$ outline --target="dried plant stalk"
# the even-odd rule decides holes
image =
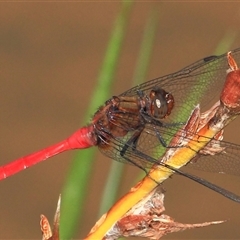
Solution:
[[[174,173],[174,170],[169,170],[169,168],[157,164],[152,167],[147,176],[134,187],[124,196],[105,214],[100,219],[91,230],[86,239],[115,239],[120,236],[138,236],[147,237],[151,239],[158,239],[167,233],[195,227],[200,227],[223,222],[222,221],[197,224],[183,224],[174,222],[170,217],[162,214],[163,208],[163,195],[155,192],[156,187]],[[240,70],[229,52],[228,57],[230,71],[226,77],[226,81],[219,100],[214,106],[205,113],[201,114],[199,106],[196,106],[184,128],[180,130],[170,144],[181,145],[181,148],[172,148],[168,149],[160,161],[177,170],[185,165],[195,157],[198,152],[205,154],[215,154],[224,150],[216,140],[222,140],[223,128],[237,116],[240,112]],[[143,210],[139,216],[139,208]],[[157,207],[153,204],[157,203]]]

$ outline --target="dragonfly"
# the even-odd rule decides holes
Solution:
[[[206,57],[174,73],[154,79],[134,87],[117,96],[114,96],[105,102],[97,111],[89,124],[79,129],[66,139],[60,142],[36,152],[18,159],[10,163],[0,167],[0,180],[11,176],[35,164],[62,152],[75,149],[82,149],[97,146],[102,153],[111,158],[118,161],[131,164],[138,167],[147,173],[147,169],[151,168],[154,164],[162,165],[170,170],[193,180],[237,202],[240,202],[240,197],[218,186],[203,179],[167,165],[162,162],[161,159],[167,149],[174,148],[180,148],[180,145],[172,145],[171,141],[187,121],[194,107],[200,104],[201,109],[207,108],[212,102],[219,98],[229,68],[227,54],[223,54],[219,56],[212,56]],[[187,166],[191,166],[200,170],[236,175],[240,175],[240,145],[219,140],[214,140],[214,144],[223,150],[216,153],[197,151],[193,160],[198,159]],[[231,54],[235,61],[240,63],[240,48],[231,51]]]

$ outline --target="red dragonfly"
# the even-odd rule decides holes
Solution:
[[[35,164],[67,150],[89,148],[87,147],[98,146],[101,152],[113,159],[119,161],[132,164],[142,169],[147,173],[146,169],[157,163],[167,167],[176,172],[202,184],[235,201],[240,202],[240,197],[205,180],[165,165],[159,161],[167,148],[176,147],[181,146],[171,146],[171,140],[182,126],[186,123],[194,107],[200,103],[202,110],[214,101],[214,95],[219,99],[220,93],[226,78],[228,67],[227,53],[220,56],[213,56],[207,57],[188,66],[179,71],[147,82],[130,89],[118,96],[114,96],[98,109],[89,125],[81,128],[74,133],[68,138],[54,145],[34,153],[18,159],[4,166],[0,167],[0,179],[4,179]],[[236,175],[240,175],[240,145],[235,144],[222,141],[216,143],[225,150],[213,156],[205,153],[196,152],[197,161],[193,164],[188,164],[202,170]],[[230,51],[236,62],[240,62],[240,48]]]

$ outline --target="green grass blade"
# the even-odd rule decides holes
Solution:
[[[62,192],[61,216],[60,223],[60,233],[61,239],[71,239],[75,232],[77,225],[79,229],[79,219],[83,212],[85,198],[87,194],[87,187],[91,173],[93,161],[90,160],[94,158],[95,149],[91,150],[80,150],[74,158],[70,172]],[[131,8],[132,2],[130,1],[127,2],[123,1],[122,8],[115,22],[106,53],[101,69],[94,94],[88,110],[86,116],[85,120],[89,118],[90,114],[93,114],[99,106],[99,103],[104,103],[106,100],[109,94],[113,80],[113,76],[115,72],[124,36],[127,23]]]
[[[144,28],[143,39],[140,48],[138,60],[136,66],[135,73],[133,79],[133,84],[136,85],[142,83],[145,79],[145,77],[147,72],[154,43],[155,35],[157,28],[157,20],[158,22],[157,13],[158,13],[155,8],[150,14],[148,19]],[[108,210],[111,205],[116,201],[117,195],[119,191],[119,187],[121,183],[121,177],[123,173],[124,168],[124,164],[121,164],[115,161],[112,161],[109,173],[102,196],[102,200],[100,206],[99,215],[101,215]]]
[[[151,11],[148,19],[146,23],[143,35],[143,39],[140,48],[139,56],[137,62],[135,70],[133,77],[133,84],[134,86],[143,82],[146,81],[146,76],[149,68],[150,60],[152,54],[156,32],[157,31],[158,15],[159,11],[156,8]]]
[[[100,208],[99,206],[99,211],[98,215],[100,216],[107,211],[110,207],[115,201],[117,197],[118,191],[119,193],[119,188],[121,184],[121,181],[124,169],[124,164],[114,161],[112,161],[105,185],[101,199]]]
[[[215,50],[214,54],[219,55],[217,54],[222,54],[222,53],[227,51],[231,49],[230,48],[237,36],[238,31],[231,29],[229,29],[225,34],[221,40],[218,44]]]

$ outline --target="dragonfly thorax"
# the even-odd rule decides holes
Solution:
[[[155,86],[149,93],[139,92],[133,96],[114,96],[106,102],[104,106],[100,107],[93,117],[92,123],[94,127],[97,138],[98,145],[105,146],[114,138],[124,138],[128,133],[137,131],[138,132],[144,129],[146,123],[150,123],[153,119],[157,120],[162,119],[169,115],[174,105],[174,99],[172,95],[161,88]]]

